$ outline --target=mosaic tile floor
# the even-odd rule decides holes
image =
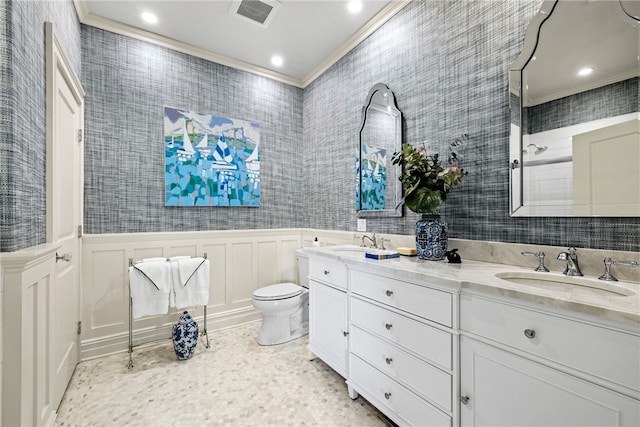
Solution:
[[[260,323],[252,323],[235,328],[210,333],[211,349],[205,349],[200,339],[195,355],[187,361],[178,361],[170,342],[134,348],[134,369],[127,370],[128,354],[122,353],[80,363],[77,367],[58,411],[56,426],[329,426],[385,426],[377,410],[361,397],[355,400],[349,399],[344,379],[318,359],[309,362],[307,355],[308,336],[277,346],[261,347],[254,341]]]

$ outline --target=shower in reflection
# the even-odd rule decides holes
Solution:
[[[542,153],[548,149],[548,146],[540,146],[536,144],[530,143],[532,144],[527,145],[527,149],[523,150],[523,154],[529,153],[528,152],[528,148],[533,146],[534,147],[535,147],[534,155],[538,155]]]

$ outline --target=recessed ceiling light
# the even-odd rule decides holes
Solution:
[[[148,12],[144,12],[141,14],[141,18],[146,22],[149,23],[154,24],[158,22],[158,18],[152,13]]]
[[[347,7],[349,11],[349,12],[354,14],[360,12],[363,6],[362,1],[358,0],[353,0],[348,3]]]
[[[594,71],[594,68],[592,67],[585,67],[581,69],[580,69],[578,73],[579,76],[586,76],[590,74]]]
[[[273,57],[272,55],[271,62],[273,66],[279,67],[283,65],[283,59],[281,56],[275,55]]]

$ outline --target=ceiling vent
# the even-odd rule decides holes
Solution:
[[[229,12],[230,13],[265,28],[269,25],[274,16],[281,5],[278,0],[233,0]]]

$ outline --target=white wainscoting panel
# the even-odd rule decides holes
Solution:
[[[2,291],[2,308],[1,312],[2,336],[2,348],[11,350],[2,353],[2,380],[1,395],[2,407],[0,424],[8,426],[19,425],[40,426],[53,424],[56,409],[53,400],[54,383],[55,379],[53,361],[55,339],[53,325],[53,306],[55,295],[55,258],[59,245],[46,244],[32,248],[0,255],[0,280]]]
[[[286,281],[297,282],[297,269],[296,252],[303,244],[302,229],[276,229],[270,230],[212,231],[195,232],[83,235],[83,324],[81,354],[82,360],[128,349],[129,298],[128,265],[129,259],[136,261],[152,257],[166,257],[182,255],[201,256],[206,253],[211,265],[207,328],[210,333],[215,330],[260,319],[260,313],[253,309],[251,298],[254,290],[262,286]],[[134,346],[158,339],[169,338],[172,325],[177,322],[181,310],[172,310],[166,315],[144,317],[133,321]],[[203,307],[187,308],[202,328]]]

